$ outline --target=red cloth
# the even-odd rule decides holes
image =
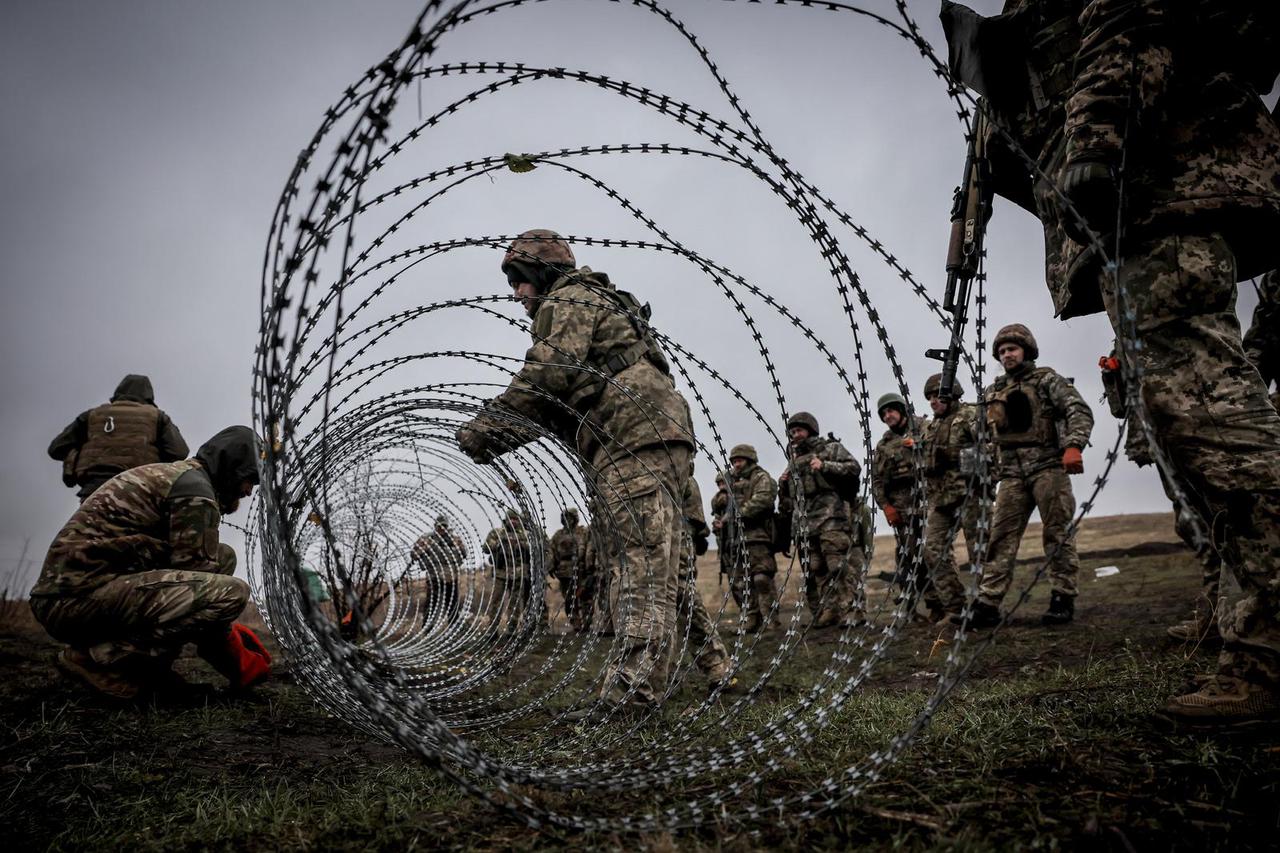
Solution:
[[[893,505],[885,504],[882,509],[886,519],[892,527],[897,527],[902,525],[902,519],[900,513]]]
[[[223,674],[229,678],[233,687],[244,688],[252,685],[266,677],[270,670],[271,656],[252,630],[240,623],[233,623],[227,638],[225,650],[228,662],[234,664],[235,672],[229,666]]]

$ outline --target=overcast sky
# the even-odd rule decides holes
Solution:
[[[193,448],[223,426],[251,418],[251,367],[258,326],[260,275],[272,211],[295,158],[343,90],[403,39],[417,12],[416,2],[71,2],[19,0],[0,7],[0,133],[4,192],[0,238],[4,407],[0,411],[0,567],[10,567],[28,537],[35,560],[77,504],[44,451],[51,437],[81,411],[105,400],[124,373],[145,373]],[[950,196],[964,155],[961,131],[941,85],[910,44],[861,17],[809,9],[702,0],[679,0],[672,8],[703,42],[775,148],[940,295]],[[745,173],[689,157],[614,157],[574,161],[640,205],[684,244],[731,268],[794,309],[854,373],[852,338],[824,262],[781,202]],[[595,71],[663,91],[728,118],[732,114],[691,47],[651,13],[603,0],[554,0],[486,17],[446,35],[435,61],[510,60]],[[603,143],[699,142],[692,133],[634,103],[580,83],[545,81],[492,97],[462,113],[398,158],[393,174],[400,178],[481,156]],[[1043,283],[1043,237],[1033,217],[999,203],[988,239],[992,328],[1018,320],[1033,326],[1046,364],[1075,379],[1099,420],[1077,493],[1090,483],[1117,431],[1100,398],[1096,359],[1110,348],[1110,328],[1102,316],[1057,322]],[[652,302],[657,326],[724,371],[743,394],[778,419],[766,375],[740,320],[707,280],[682,261],[642,253],[582,247],[577,256]],[[603,195],[557,169],[479,180],[414,222],[413,243],[547,227],[582,236],[647,237],[641,227]],[[811,346],[757,300],[743,299],[766,333],[791,408],[810,408],[858,454],[864,439],[851,405]],[[945,342],[937,323],[891,271],[845,230],[838,235],[883,317],[917,394],[932,367],[921,352]],[[470,250],[442,260],[377,305],[377,316],[439,298],[503,291],[494,250]],[[528,340],[510,326],[454,313],[449,323],[387,348],[399,352],[455,346],[519,356]],[[1098,503],[1101,514],[1165,509],[1155,475],[1124,463]],[[729,395],[708,386],[707,398],[725,442],[756,441],[775,472],[783,456]],[[489,79],[426,80],[397,114],[398,128],[444,104]],[[872,396],[893,389],[886,361],[864,316],[860,322]],[[908,5],[942,55],[936,0]],[[997,12],[998,0],[978,0],[979,11]],[[891,2],[869,4],[892,17]]]

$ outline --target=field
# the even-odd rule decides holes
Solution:
[[[218,693],[177,705],[120,708],[99,702],[57,676],[51,660],[56,648],[21,607],[8,607],[0,634],[4,732],[0,747],[0,818],[15,849],[314,849],[617,847],[652,849],[945,849],[1054,848],[1231,850],[1275,848],[1280,823],[1280,731],[1270,726],[1210,733],[1175,730],[1157,713],[1166,698],[1213,662],[1214,649],[1183,647],[1165,639],[1164,628],[1187,615],[1199,582],[1194,556],[1174,544],[1169,515],[1113,517],[1088,522],[1081,535],[1082,591],[1075,624],[1055,630],[1038,626],[1048,592],[1038,587],[922,736],[865,795],[808,824],[768,823],[752,828],[707,826],[687,831],[631,837],[530,829],[458,791],[400,751],[323,714],[291,679],[286,661],[250,699],[232,700]],[[760,799],[806,790],[879,746],[922,706],[940,631],[920,626],[895,643],[888,660],[800,760],[761,786]],[[835,635],[813,635],[740,723],[745,731],[783,705],[828,662]],[[619,795],[594,808],[626,813],[681,796],[679,788],[657,793]],[[193,682],[217,678],[196,658],[185,657],[178,666]],[[713,569],[699,574],[707,596],[720,598]],[[767,639],[747,667],[747,678],[769,659]],[[694,697],[695,683],[672,702],[671,715]],[[1094,568],[1116,565],[1120,573],[1094,580]],[[874,570],[887,568],[888,547],[882,541]],[[573,809],[568,795],[546,804]],[[1024,554],[1037,553],[1033,527]]]

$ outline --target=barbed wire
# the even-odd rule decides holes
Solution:
[[[749,343],[725,361],[664,330],[671,313],[660,304],[650,317],[597,297],[598,283],[583,270],[570,274],[574,288],[541,297],[558,309],[609,312],[650,331],[698,419],[694,458],[734,480],[721,428],[723,399],[785,455],[784,423],[793,409],[773,349],[809,348],[855,412],[864,471],[873,456],[867,339],[873,335],[914,422],[913,395],[887,326],[844,245],[851,239],[893,275],[944,334],[951,322],[924,284],[886,244],[777,152],[695,34],[660,2],[633,0],[687,42],[724,98],[731,119],[647,86],[585,70],[500,61],[428,63],[447,35],[473,21],[536,3],[430,0],[402,44],[345,91],[297,159],[272,218],[260,289],[263,315],[254,373],[255,425],[271,438],[247,546],[255,597],[305,689],[326,709],[366,733],[400,744],[456,783],[529,824],[630,831],[703,824],[805,820],[861,794],[919,734],[1000,629],[973,643],[963,624],[955,628],[934,685],[916,715],[869,753],[803,792],[768,796],[767,780],[809,756],[813,743],[869,682],[909,620],[922,556],[914,547],[903,596],[877,602],[867,623],[840,628],[821,671],[765,716],[753,714],[780,672],[809,654],[816,633],[806,596],[771,601],[767,620],[787,616],[776,643],[749,631],[741,608],[728,640],[729,676],[677,710],[710,639],[696,644],[687,620],[671,636],[674,662],[657,704],[637,717],[612,714],[571,725],[564,714],[597,694],[626,642],[601,615],[582,633],[554,633],[569,605],[544,613],[550,587],[546,532],[564,507],[578,508],[603,566],[622,562],[620,526],[645,526],[629,501],[610,491],[605,465],[570,448],[564,439],[590,429],[601,447],[621,447],[622,437],[583,417],[547,388],[525,387],[543,415],[537,418],[487,403],[521,372],[523,356],[441,344],[460,328],[529,334],[529,323],[505,314],[506,294],[391,299],[430,282],[431,266],[462,253],[483,252],[495,262],[518,235],[495,234],[413,242],[409,228],[443,199],[489,179],[538,168],[570,178],[644,229],[645,238],[565,234],[567,244],[614,258],[641,252],[685,264],[727,308]],[[687,244],[589,165],[621,158],[684,158],[749,176],[793,215],[823,264],[848,332],[830,342],[778,293]],[[615,142],[512,155],[496,152],[405,179],[396,170],[447,123],[502,91],[537,81],[593,88],[642,107],[700,142]],[[966,134],[978,103],[952,80],[900,0],[893,18],[851,4],[780,0],[777,5],[851,14],[903,38],[942,83]],[[669,414],[590,361],[537,336],[565,370],[581,373],[644,415],[655,445],[667,434]],[[984,571],[993,499],[984,419],[980,419],[979,475],[965,493],[979,515],[965,615]],[[457,450],[457,429],[479,415],[499,419],[505,433],[520,438],[491,465],[475,465]],[[495,78],[427,115],[409,119],[401,102],[408,86],[461,76]],[[804,492],[800,489],[791,563],[779,572],[783,588],[806,584],[813,566]],[[979,270],[968,373],[978,389],[986,387],[986,272]],[[422,543],[439,518],[457,539],[462,558],[439,559]],[[928,505],[921,441],[913,449],[912,518],[923,519]],[[1124,424],[1071,529],[1090,511],[1117,460]],[[616,800],[547,796],[583,792],[641,792],[650,799],[633,814]],[[728,559],[738,574],[749,565],[740,523]],[[749,367],[770,391],[755,400],[741,390]],[[708,614],[715,626],[731,619],[727,588]],[[1049,553],[1020,594],[1006,621],[1057,556]],[[613,574],[615,583],[655,568],[631,566]],[[1126,381],[1137,388],[1138,359],[1127,358]],[[744,682],[740,696],[724,692],[735,676]],[[1135,397],[1136,420],[1152,430]]]

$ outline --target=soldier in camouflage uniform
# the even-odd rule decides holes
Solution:
[[[574,632],[580,633],[586,626],[584,611],[589,611],[589,607],[585,605],[584,597],[586,593],[585,560],[587,545],[587,529],[580,525],[577,508],[566,508],[561,516],[562,528],[553,535],[550,541],[549,573],[557,578],[564,601],[565,613]]]
[[[734,549],[729,567],[732,594],[742,613],[746,615],[745,632],[754,633],[771,622],[770,612],[774,609],[776,599],[775,578],[777,566],[773,548],[775,503],[777,495],[777,485],[772,476],[758,464],[758,454],[752,445],[740,444],[730,449],[731,475],[727,484],[731,495],[720,530],[729,529],[731,539],[744,547]],[[778,625],[777,619],[773,616],[772,625]]]
[[[729,492],[724,473],[718,470],[714,478],[718,488],[710,503],[713,518],[712,528],[717,541],[717,553],[721,580],[728,575],[733,561],[732,528],[724,524],[729,504]]]
[[[920,546],[923,536],[924,516],[918,509],[914,457],[916,443],[924,435],[925,419],[920,416],[908,417],[905,398],[895,392],[880,396],[877,405],[878,417],[889,427],[875,447],[872,469],[872,497],[881,508],[895,535],[896,582],[905,595],[911,595],[907,610],[914,615],[916,598],[923,596],[928,607],[935,614],[942,610],[942,605],[921,562]]]
[[[488,610],[491,624],[496,630],[500,624],[507,636],[521,631],[521,624],[534,599],[534,546],[519,511],[508,509],[502,523],[488,533],[482,547],[492,564],[494,582]]]
[[[459,577],[467,556],[467,550],[462,540],[450,529],[447,516],[441,515],[436,518],[433,531],[420,537],[411,550],[410,559],[425,575],[427,597],[427,618],[438,624],[450,624],[457,618],[459,611]]]
[[[700,489],[693,478],[692,473],[687,481],[682,507],[682,516],[686,528],[681,547],[681,569],[682,577],[677,599],[678,627],[672,640],[678,644],[682,641],[682,628],[688,620],[688,647],[695,655],[695,665],[706,678],[710,690],[725,689],[729,668],[729,659],[726,648],[697,588],[697,558],[707,552],[709,529],[706,522]]]
[[[990,560],[981,579],[973,619],[973,627],[986,627],[1000,622],[999,606],[1011,584],[1020,541],[1033,510],[1041,514],[1043,547],[1047,558],[1052,589],[1050,606],[1041,621],[1045,624],[1063,624],[1073,619],[1079,567],[1071,525],[1076,504],[1068,476],[1083,473],[1082,449],[1088,444],[1093,424],[1092,411],[1071,382],[1050,368],[1037,366],[1038,346],[1030,330],[1020,323],[1002,327],[993,340],[993,354],[1006,370],[984,393],[992,439],[997,449],[998,490],[992,519]]]
[[[1225,521],[1219,548],[1245,593],[1222,623],[1225,644],[1215,674],[1200,690],[1172,699],[1167,711],[1179,718],[1215,721],[1280,714],[1280,420],[1257,371],[1247,362],[1234,309],[1237,281],[1277,268],[1280,254],[1280,127],[1258,94],[1270,90],[1280,69],[1280,5],[1270,0],[1173,4],[1157,0],[1009,0],[996,27],[1026,48],[1024,57],[1010,56],[1011,43],[983,51],[980,32],[975,55],[1031,74],[986,93],[994,120],[1037,160],[1042,175],[1033,175],[1000,137],[993,137],[990,177],[994,191],[1035,212],[1045,228],[1047,279],[1059,318],[1066,319],[1105,310],[1120,337],[1136,334],[1138,346],[1120,357],[1137,359],[1143,375],[1139,396],[1178,483],[1208,530],[1215,518]],[[1118,242],[1119,269],[1109,271],[1088,231],[1096,232],[1107,252]],[[1080,222],[1061,201],[1065,197],[1084,220]]]
[[[923,558],[936,602],[933,614],[935,621],[959,616],[964,603],[965,584],[955,565],[953,542],[958,532],[963,529],[970,566],[974,563],[979,508],[976,475],[978,434],[976,407],[959,402],[964,392],[957,382],[954,386],[951,400],[939,397],[942,374],[935,374],[927,380],[923,392],[934,415],[924,428],[924,464],[928,501]]]
[[[156,407],[152,385],[148,376],[129,374],[120,382],[108,403],[83,412],[53,439],[48,449],[50,457],[63,463],[63,480],[66,486],[79,486],[77,495],[82,501],[109,479],[122,471],[141,465],[186,459],[188,447],[179,430],[166,413]]]
[[[653,707],[665,686],[653,682],[663,671],[674,627],[682,523],[679,510],[694,440],[689,406],[674,385],[666,357],[648,326],[648,309],[627,292],[617,289],[606,274],[579,267],[567,243],[552,231],[537,229],[522,234],[508,249],[501,268],[532,321],[533,346],[527,351],[524,365],[504,392],[488,402],[480,414],[457,431],[460,449],[483,464],[540,436],[523,424],[535,423],[576,449],[610,518],[619,558],[616,629],[625,636],[603,682],[600,701],[607,709],[627,701],[641,708]]]
[[[170,668],[185,643],[195,642],[198,653],[229,679],[233,687],[245,687],[266,674],[271,657],[247,628],[233,624],[250,597],[247,584],[231,576],[237,563],[232,548],[217,541],[221,514],[232,512],[257,482],[258,442],[249,427],[229,427],[204,444],[193,459],[135,467],[121,473],[92,493],[55,537],[31,596],[32,613],[53,637],[69,646],[58,655],[59,666],[105,695],[123,699],[172,685],[178,678]]]
[[[780,477],[779,519],[790,526],[789,536],[781,537],[792,541],[801,554],[808,553],[808,564],[805,568],[806,598],[816,628],[862,624],[865,620],[864,576],[870,536],[869,518],[852,518],[850,500],[856,500],[861,474],[861,466],[834,436],[821,437],[816,417],[809,412],[796,412],[786,421],[789,442],[788,467]]]

